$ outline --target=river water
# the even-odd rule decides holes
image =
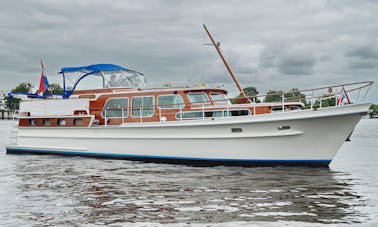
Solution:
[[[0,121],[0,142],[1,146],[0,159],[0,226],[187,226],[293,226],[351,225],[378,226],[378,119],[364,119],[359,124],[352,137],[352,141],[345,143],[335,159],[328,168],[286,167],[241,168],[237,167],[209,167],[205,168],[162,164],[150,164],[121,160],[112,160],[75,157],[23,155],[6,155],[3,146],[8,143],[11,121]]]

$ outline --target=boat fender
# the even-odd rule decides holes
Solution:
[[[168,119],[164,116],[163,115],[160,119],[160,122],[166,122],[167,120]]]

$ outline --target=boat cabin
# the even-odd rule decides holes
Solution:
[[[98,64],[81,67],[72,67],[62,68],[60,73],[63,79],[64,95],[60,98],[49,98],[22,102],[20,106],[20,121],[19,126],[30,127],[84,127],[118,125],[130,123],[155,122],[177,121],[207,119],[213,120],[217,118],[250,116],[275,112],[279,107],[281,111],[289,111],[294,108],[301,108],[303,104],[299,103],[283,104],[278,102],[277,106],[265,103],[252,103],[232,104],[227,97],[227,90],[216,88],[171,87],[167,88],[147,88],[147,83],[143,74],[116,65],[106,64]]]

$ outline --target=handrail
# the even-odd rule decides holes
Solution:
[[[375,82],[371,81],[366,81],[364,82],[360,82],[328,86],[311,89],[299,90],[294,92],[300,94],[300,95],[291,97],[285,97],[285,100],[291,100],[304,99],[301,95],[305,95],[305,92],[321,90],[333,88],[344,87],[352,85],[364,84],[361,86],[356,88],[350,89],[345,89],[345,92],[351,92],[359,90],[369,86],[369,87]],[[161,108],[164,109],[183,109],[180,107],[188,104],[192,104],[200,106],[211,106],[211,101],[203,101],[201,102],[190,103],[186,102],[178,102],[173,104],[169,104],[139,105],[127,108],[132,109],[141,109],[145,108],[149,109],[154,108],[160,108],[165,106],[170,108]],[[279,92],[262,95],[252,96],[248,96],[248,98],[253,98],[254,102],[258,98],[270,96],[280,95],[281,96],[287,94],[293,94],[293,91],[287,92]],[[338,95],[339,91],[337,92],[325,93],[321,95],[306,97],[306,99],[315,98],[324,98],[326,95],[332,97]],[[237,97],[233,98],[229,98],[220,100],[213,100],[217,103],[224,102],[224,105],[227,105],[227,101],[236,100],[243,98],[244,97]],[[281,100],[276,102],[282,102],[282,98]],[[118,107],[114,109],[119,109]]]
[[[333,92],[334,87],[335,88],[340,88],[344,87],[345,92],[349,94],[350,93],[355,91],[359,91],[359,93],[362,89],[367,88],[367,89],[364,95],[361,100],[361,101],[365,98],[368,91],[374,82],[372,81],[362,81],[364,82],[359,82],[343,84],[327,86],[310,89],[300,90],[296,91],[282,92],[277,92],[263,95],[251,96],[248,97],[253,99],[252,100],[265,97],[272,96],[280,96],[294,93],[299,94],[299,95],[291,97],[285,97],[286,102],[287,101],[294,100],[303,100],[301,99],[309,100],[313,99],[313,100],[317,99],[322,98],[326,95],[331,97],[339,94],[341,90],[337,90],[337,92]],[[328,90],[322,93],[322,94],[317,95],[313,94],[317,91],[323,91],[326,89]],[[231,100],[237,100],[241,98],[239,97],[235,98],[228,99]],[[349,86],[358,86],[351,88],[346,88]],[[311,92],[311,95],[307,94],[307,93]],[[282,102],[282,99],[278,101],[278,102]],[[305,95],[305,97],[304,97],[300,95]],[[356,100],[357,103],[360,100]],[[330,93],[330,89],[332,90]],[[359,99],[359,94],[358,97]]]
[[[344,92],[351,97],[356,99],[353,103],[357,103],[363,100],[374,82],[372,81],[366,81],[362,82],[359,82],[335,85],[321,87],[310,89],[286,92],[278,92],[264,95],[252,96],[247,97],[254,101],[253,103],[244,104],[239,106],[237,104],[234,108],[243,108],[244,105],[253,105],[254,109],[254,116],[256,113],[256,100],[261,100],[261,98],[271,96],[280,96],[280,100],[275,101],[278,106],[282,106],[282,111],[284,112],[285,106],[291,103],[295,104],[299,102],[311,109],[318,108],[327,108],[323,104],[323,100],[330,100],[334,99],[334,104],[331,100],[331,104],[335,106],[340,105],[336,102],[340,95],[340,92]],[[183,107],[190,103],[181,102],[171,104],[161,104],[130,106],[114,107],[116,108],[108,107],[104,108],[105,125],[107,125],[107,118],[108,120],[107,112],[110,110],[117,110],[122,112],[122,123],[124,123],[125,116],[124,111],[127,110],[128,112],[127,116],[132,115],[132,110],[139,110],[139,116],[133,116],[141,118],[138,120],[142,123],[144,117],[155,117],[149,115],[145,116],[143,110],[154,110],[158,109],[159,113],[159,119],[161,119],[161,109],[169,110],[170,109],[175,109],[179,110],[179,116],[178,120],[183,120]],[[224,102],[219,105],[219,109],[227,110],[227,116],[223,117],[230,117],[230,101],[235,100],[239,100],[245,97],[237,97],[233,98],[220,100],[207,101],[191,103],[199,106],[197,111],[202,111],[202,119],[205,119],[205,111],[212,111],[205,107],[214,107],[214,102]],[[362,89],[366,89],[365,94],[360,101],[360,94]],[[357,97],[354,97],[353,92],[358,91]],[[296,94],[295,96],[285,97],[288,94]],[[177,112],[171,114],[177,115]],[[298,102],[294,101],[298,99]],[[165,113],[166,116],[169,113]]]
[[[347,92],[352,91],[364,88],[368,86],[370,86],[375,82],[371,81],[362,81],[364,82],[359,82],[343,84],[335,85],[328,86],[315,88],[302,90],[295,91],[295,92],[299,92],[303,93],[303,92],[320,90],[332,88],[337,87],[348,86],[353,85],[364,84],[363,86],[356,88],[348,90],[345,91]],[[293,92],[275,92],[277,93],[265,94],[266,95],[248,96],[251,97],[257,97],[255,98],[261,97],[277,95],[282,94],[290,94]]]

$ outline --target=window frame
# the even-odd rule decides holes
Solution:
[[[204,105],[208,104],[211,104],[211,102],[210,98],[206,92],[190,92],[186,94],[188,95],[187,96],[191,104],[206,104]],[[207,101],[203,102],[204,101],[200,102],[193,102],[190,96],[192,94],[205,94],[206,98],[207,96]]]
[[[209,97],[210,95],[211,100],[213,103],[214,104],[225,104],[225,105],[229,104],[229,101],[224,93],[218,92],[210,92]],[[212,95],[214,94],[217,95],[222,95],[223,97],[223,99],[221,100],[215,100]]]
[[[101,117],[104,118],[110,119],[110,118],[114,119],[115,118],[122,118],[122,116],[112,117],[107,116],[105,117],[103,113],[106,108],[107,103],[111,100],[123,99],[127,99],[127,106],[128,104],[127,108],[123,108],[127,110],[127,114],[124,116],[123,117],[123,118],[127,118],[129,115],[130,104],[129,99],[130,101],[129,97],[117,97],[115,98],[109,98],[107,99],[101,112]],[[120,108],[120,109],[122,113],[122,108]]]
[[[146,118],[153,117],[155,113],[155,96],[151,95],[146,95],[148,96],[135,96],[131,97],[131,104],[130,106],[131,112],[130,116],[133,118]],[[150,115],[133,115],[133,109],[134,111],[133,103],[133,99],[136,98],[144,98],[147,97],[152,97],[152,114]],[[140,114],[140,111],[139,112]]]
[[[182,115],[186,113],[203,113],[203,111],[189,111],[177,112],[175,115],[176,120],[181,120],[179,119],[185,120],[189,120],[206,118],[221,118],[236,117],[240,117],[251,116],[252,112],[248,109],[232,109],[228,110],[230,114],[233,111],[247,111],[248,113],[249,114],[245,115],[231,116],[233,115],[227,116],[227,111],[226,109],[222,109],[220,110],[210,110],[204,111],[205,117],[203,115],[198,117],[190,117],[192,118],[186,117],[188,118],[184,117],[180,118],[179,115],[182,114]],[[213,114],[214,115],[215,112],[223,112],[222,115],[224,116],[214,116],[207,117],[206,114],[206,113],[210,113],[211,111]]]
[[[163,95],[159,95],[157,98],[157,108],[160,109],[181,109],[185,108],[185,104],[184,100],[182,96],[178,94],[165,94]],[[165,96],[179,96],[181,100],[181,104],[172,104],[172,106],[177,105],[179,106],[177,107],[160,107],[159,104],[159,99],[160,97],[164,97]]]

